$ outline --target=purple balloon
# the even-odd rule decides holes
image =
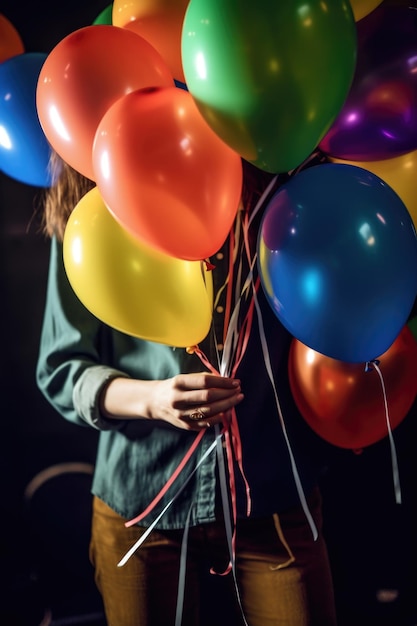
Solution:
[[[321,150],[330,156],[353,161],[372,161],[393,158],[417,149],[417,8],[405,6],[386,6],[382,4],[366,16],[357,22],[358,45],[356,70],[348,96],[341,111],[320,144]]]

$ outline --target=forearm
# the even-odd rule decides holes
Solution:
[[[151,406],[151,398],[158,381],[146,380],[141,380],[119,377],[121,378],[114,378],[103,388],[100,398],[100,410],[103,416],[109,419],[121,419],[125,420],[134,419],[152,419]]]
[[[168,422],[177,427],[190,430],[209,426],[215,423],[223,421],[227,412],[243,399],[239,381],[210,374],[205,372],[192,374],[181,374],[164,380],[145,380],[115,376],[106,384],[102,386],[98,404],[101,415],[108,421],[142,419],[162,420]],[[197,408],[202,417],[197,421],[193,422],[190,416]],[[213,418],[212,422],[206,421]]]

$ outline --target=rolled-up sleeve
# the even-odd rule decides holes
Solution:
[[[82,425],[88,425],[102,430],[119,429],[124,425],[122,421],[105,419],[99,414],[99,397],[102,390],[113,378],[127,375],[123,372],[102,364],[99,353],[100,340],[103,329],[102,323],[83,306],[70,285],[64,269],[61,244],[52,238],[45,307],[36,372],[36,382],[42,393],[55,409],[67,420]]]
[[[124,373],[112,368],[100,365],[87,367],[80,376],[74,386],[73,393],[73,401],[74,407],[78,415],[90,425],[101,430],[107,430],[122,426],[124,421],[107,419],[103,417],[99,409],[100,401],[100,396],[103,390],[110,381],[121,376],[126,377]]]

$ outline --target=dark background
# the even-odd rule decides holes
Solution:
[[[35,385],[35,370],[45,294],[49,244],[40,231],[39,207],[43,190],[20,183],[0,173],[0,251],[1,369],[0,518],[1,522],[0,553],[1,586],[0,623],[4,626],[39,626],[73,624],[103,624],[101,602],[95,589],[87,555],[88,544],[90,468],[95,458],[96,432],[67,424],[45,401]],[[417,555],[416,492],[416,406],[394,433],[403,499],[401,506],[395,503],[389,445],[387,439],[358,454],[338,450],[333,467],[323,478],[325,526],[334,573],[340,626],[412,626],[417,624],[415,563]],[[13,24],[22,38],[26,52],[48,52],[64,37],[75,29],[91,24],[108,3],[97,1],[48,2],[44,0],[24,5],[14,0],[1,0],[0,10]],[[55,466],[59,476],[45,481],[28,497],[24,492],[35,476]]]
[[[91,476],[85,470],[94,463],[97,436],[92,429],[77,427],[66,422],[51,408],[35,386],[35,369],[44,303],[49,250],[49,243],[41,233],[38,208],[42,197],[42,189],[20,183],[0,173],[1,279],[1,372],[0,517],[1,525],[0,548],[0,565],[1,585],[0,622],[1,626],[32,626],[67,623],[100,624],[101,602],[95,589],[88,560],[88,527],[91,502],[88,495]],[[63,1],[41,0],[21,3],[14,0],[0,0],[0,10],[16,28],[27,52],[50,52],[57,43],[73,30],[91,24],[108,3],[97,0],[79,0]],[[56,468],[59,475],[42,483],[29,500],[25,496],[25,489],[33,478],[47,468]]]

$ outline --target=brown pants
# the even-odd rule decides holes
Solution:
[[[247,519],[239,521],[236,533],[236,567],[237,585],[245,620],[249,626],[336,626],[331,575],[326,548],[321,532],[320,496],[317,492],[307,503],[319,530],[319,538],[315,542],[302,508],[298,508],[264,519]],[[175,626],[182,531],[159,531],[155,529],[123,567],[116,567],[119,561],[145,531],[139,527],[125,528],[123,519],[95,497],[93,511],[91,557],[95,570],[96,581],[103,598],[108,626]],[[245,622],[236,599],[236,590],[232,574],[221,576],[229,560],[223,520],[189,529],[186,576],[182,626],[242,626]],[[216,573],[210,573],[211,567]]]

